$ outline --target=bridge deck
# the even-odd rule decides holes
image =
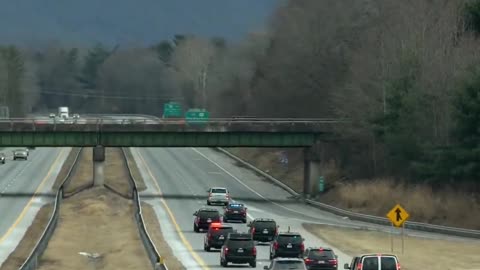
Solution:
[[[55,122],[50,119],[18,119],[0,120],[0,146],[96,146],[94,145],[132,147],[303,147],[313,145],[316,141],[330,137],[334,137],[336,126],[345,125],[345,121],[325,119],[211,119],[206,122],[186,122],[182,120],[158,120],[146,119],[142,120],[122,119],[97,119],[78,119],[71,123]]]

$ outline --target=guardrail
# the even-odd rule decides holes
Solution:
[[[161,256],[151,238],[146,228],[142,213],[141,200],[137,188],[136,181],[131,171],[130,164],[128,159],[124,148],[122,148],[123,155],[126,166],[129,173],[129,182],[131,186],[134,204],[135,210],[135,218],[138,228],[140,236],[145,248],[151,263],[154,270],[168,270],[168,268],[164,261],[163,257]]]
[[[64,196],[64,189],[69,183],[72,173],[75,168],[77,164],[78,159],[83,149],[82,147],[76,155],[72,165],[69,170],[66,176],[62,181],[56,193],[54,207],[52,215],[49,220],[45,229],[29,255],[23,264],[18,268],[21,270],[33,270],[37,269],[39,262],[41,257],[48,245],[48,243],[56,228],[59,216],[61,203]]]
[[[480,230],[476,230],[453,227],[444,226],[418,222],[408,221],[405,224],[405,228],[420,231],[463,237],[480,239]],[[336,207],[323,203],[309,199],[304,199],[305,203],[325,211],[338,215],[350,218],[352,220],[356,220],[369,223],[388,226],[391,226],[391,222],[387,218],[376,216],[358,213]],[[250,163],[222,148],[218,147],[217,149],[231,158],[241,163],[250,169],[256,172],[291,194],[300,197],[301,195],[277,179],[254,166]]]

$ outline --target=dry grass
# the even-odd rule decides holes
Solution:
[[[104,175],[104,183],[112,188],[118,192],[127,196],[131,196],[131,187],[129,181],[128,169],[126,168],[121,148],[106,148],[105,154]]]
[[[132,175],[136,181],[137,189],[140,192],[146,190],[146,186],[141,175],[133,157],[131,153],[130,147],[125,149],[126,156],[129,162]]]
[[[32,224],[27,231],[17,247],[2,265],[1,269],[3,270],[18,269],[24,262],[31,252],[44,230],[51,216],[53,208],[52,203],[41,208],[37,214]]]
[[[405,236],[405,253],[401,255],[401,238],[398,236],[394,236],[394,251],[399,257],[403,269],[407,270],[416,269],[444,269],[449,270],[480,269],[480,256],[478,256],[480,241],[468,242],[437,240],[425,239]],[[352,256],[363,253],[391,252],[391,246],[390,237],[388,233],[338,228],[324,225],[304,224],[304,227],[310,232],[323,239],[331,245],[336,247]]]
[[[85,186],[92,185],[93,181],[93,163],[92,158],[93,152],[92,148],[84,148],[82,152],[79,157],[79,163],[77,167],[73,173],[72,179],[69,184],[69,185],[65,187],[65,193],[70,193],[75,191]]]
[[[424,185],[420,186],[409,187],[402,184],[397,184],[387,179],[382,180],[355,182],[337,186],[328,196],[324,201],[344,208],[348,208],[358,212],[384,216],[396,203],[400,203],[410,214],[410,219],[416,221],[463,227],[476,229],[480,229],[480,204],[472,197],[465,194],[451,190],[445,190],[433,193],[432,188]]]
[[[329,190],[320,197],[320,201],[336,206],[367,214],[383,216],[398,202],[411,214],[410,219],[414,221],[476,229],[480,229],[480,201],[472,195],[446,188],[441,191],[433,191],[428,185],[407,186],[393,182],[388,179],[379,179],[372,181],[352,181],[347,183],[339,181],[341,175],[335,164],[331,162],[322,165],[322,173],[327,180],[326,186]],[[286,169],[279,161],[279,154],[282,149],[258,148],[229,148],[227,150],[274,176],[298,192],[303,192],[303,157],[300,149],[288,149],[289,165]]]
[[[135,211],[132,202],[114,194],[101,187],[87,190],[65,200],[62,204],[60,214],[60,221],[54,234],[41,260],[39,269],[43,270],[78,269],[89,269],[88,259],[78,253],[80,252],[98,253],[103,257],[98,263],[96,269],[112,270],[121,269],[151,269],[151,265],[139,236],[133,216]]]
[[[155,213],[152,207],[148,204],[142,203],[142,210],[145,223],[146,227],[158,251],[163,257],[168,258],[164,261],[170,270],[184,270],[186,269],[178,259],[174,255],[170,247],[164,239],[162,234],[160,225],[158,221]]]
[[[72,148],[72,149],[64,163],[53,185],[52,189],[55,193],[67,175],[68,172],[73,164],[74,161],[77,154],[80,149],[79,147],[74,147],[76,148]]]

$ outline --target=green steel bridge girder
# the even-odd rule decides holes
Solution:
[[[313,145],[328,134],[305,132],[192,132],[146,132],[138,131],[126,132],[104,131],[99,132],[92,131],[88,132],[48,131],[40,132],[36,131],[24,132],[0,132],[0,147],[16,146],[61,147],[93,146],[100,145],[107,147],[308,147]]]

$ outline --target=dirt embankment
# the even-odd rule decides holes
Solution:
[[[384,216],[397,202],[403,205],[410,213],[410,220],[429,223],[475,229],[480,229],[480,202],[478,196],[457,191],[446,188],[440,191],[433,191],[431,187],[425,185],[409,186],[386,179],[379,179],[368,181],[339,181],[339,173],[334,164],[323,164],[322,171],[329,189],[326,193],[319,196],[318,200],[339,207],[362,213],[380,216]],[[257,148],[228,148],[227,150],[270,174],[300,193],[303,192],[303,157],[301,149]],[[286,152],[288,157],[288,165],[281,163],[282,150]]]
[[[401,268],[405,270],[426,269],[446,269],[451,270],[480,269],[480,257],[478,254],[480,243],[478,240],[465,242],[427,239],[423,238],[405,236],[404,241],[404,252],[402,255],[401,236],[396,235],[393,237],[394,249],[393,253],[399,257]],[[313,234],[325,240],[325,241],[352,256],[358,255],[364,253],[391,253],[391,241],[390,234],[381,232],[348,229],[328,226],[327,225],[305,224],[304,227]]]

